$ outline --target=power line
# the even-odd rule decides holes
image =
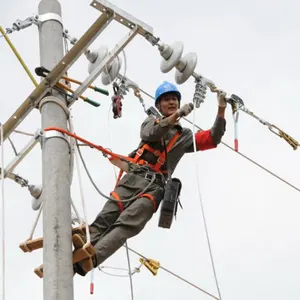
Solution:
[[[175,277],[181,280],[197,289],[208,295],[213,298],[217,300],[220,300],[217,297],[204,290],[198,286],[185,279],[177,274],[164,267],[160,265],[160,269],[161,269]],[[147,260],[147,258],[140,253],[134,250],[129,247],[128,246],[128,250],[143,258]]]

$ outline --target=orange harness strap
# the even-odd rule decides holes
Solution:
[[[147,193],[140,195],[139,199],[140,198],[144,197],[149,199],[149,201],[150,199],[152,203],[154,208],[154,212],[156,212],[157,208],[157,206],[154,196],[150,194],[146,194]]]
[[[113,191],[109,194],[112,196],[117,200],[119,201],[117,203],[119,207],[121,212],[123,212],[124,208],[124,206],[122,202],[119,200],[121,200],[119,195],[114,191]]]
[[[144,144],[141,148],[137,150],[135,157],[133,158],[133,162],[142,165],[146,164],[152,168],[155,172],[159,172],[162,166],[164,165],[166,157],[165,156],[165,151],[161,152],[151,147],[147,144]],[[156,156],[158,157],[156,164],[150,164],[144,160],[140,159],[145,149],[152,153]],[[177,132],[172,138],[169,142],[166,149],[166,152],[169,153],[171,149],[174,145],[178,139],[180,135],[180,132]]]

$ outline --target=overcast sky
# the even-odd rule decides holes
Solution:
[[[154,216],[141,234],[129,241],[129,245],[146,256],[160,261],[162,265],[213,294],[217,295],[204,229],[197,186],[195,164],[197,160],[200,185],[220,289],[224,300],[299,299],[300,240],[299,233],[300,221],[299,217],[300,201],[298,192],[227,148],[221,144],[216,150],[186,155],[180,163],[175,173],[183,182],[182,201],[185,210],[178,209],[178,218],[169,231],[157,227],[158,213]],[[196,52],[198,56],[197,72],[213,80],[216,85],[230,94],[234,93],[243,98],[246,106],[258,115],[281,128],[300,141],[299,60],[300,47],[299,38],[300,22],[299,18],[300,2],[295,0],[279,1],[200,1],[188,0],[183,2],[167,0],[158,3],[148,0],[136,1],[115,0],[114,4],[153,27],[154,33],[167,43],[181,40],[184,44],[184,53]],[[33,273],[33,269],[42,263],[42,250],[25,254],[17,246],[28,238],[36,215],[31,206],[31,196],[26,189],[7,179],[5,183],[6,219],[6,300],[23,298],[42,299],[43,282]],[[139,141],[139,127],[145,116],[137,98],[130,92],[123,102],[123,118],[114,120],[109,109],[110,98],[88,91],[83,94],[102,103],[98,109],[79,101],[73,107],[74,123],[77,134],[95,143],[111,148],[116,152],[126,154],[135,148]],[[241,112],[239,122],[240,151],[295,185],[299,185],[299,151],[294,151],[288,144],[251,117]],[[5,122],[32,91],[34,87],[3,38],[0,41],[0,81],[2,87],[0,121]],[[153,95],[157,86],[164,80],[174,81],[174,70],[166,74],[160,73],[160,58],[158,50],[138,35],[125,49],[127,60],[127,76],[138,83],[140,87]],[[160,269],[156,277],[143,267],[140,273],[133,276],[135,300],[169,299],[209,299],[211,298]],[[95,296],[89,296],[89,276],[73,278],[75,299],[130,299],[129,278],[112,277],[95,271]],[[64,26],[72,36],[79,38],[99,16],[99,12],[90,5],[90,1],[77,1],[61,0]],[[115,183],[113,168],[100,152],[85,148],[83,153],[90,171],[101,190],[108,195]],[[10,37],[31,71],[39,65],[39,39],[37,27],[33,26],[20,32],[14,32]],[[0,13],[0,25],[7,29],[17,19],[24,19],[37,12],[38,1],[3,1]],[[34,183],[41,184],[41,150],[38,145],[14,171]],[[106,201],[95,191],[82,168],[84,191],[90,223]],[[196,113],[197,125],[207,129],[213,124],[217,108],[216,95],[209,93],[204,104]],[[128,30],[114,21],[89,48],[95,49],[104,44],[113,47]],[[17,129],[33,133],[41,126],[39,112],[35,109]],[[86,59],[83,55],[69,71],[69,76],[82,81],[88,76]],[[102,265],[127,268],[126,253],[123,247]],[[190,79],[179,87],[185,103],[192,101],[194,82]],[[233,124],[230,109],[227,113],[227,131],[222,141],[233,146]],[[72,197],[82,215],[77,173],[75,168],[72,190]],[[14,133],[10,135],[19,152],[30,138]],[[5,141],[5,165],[9,163],[14,155],[11,146]],[[139,265],[138,256],[130,254],[132,268]],[[35,237],[41,236],[42,229],[40,220]],[[145,96],[147,106],[152,105],[152,99]],[[125,275],[114,270],[106,269],[111,273]],[[94,83],[103,87],[100,78]]]

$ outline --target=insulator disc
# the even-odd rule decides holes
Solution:
[[[98,49],[92,52],[98,53],[98,55],[96,61],[92,63],[90,62],[88,66],[88,73],[90,74],[104,59],[108,52],[108,48],[107,46],[103,46]]]
[[[108,85],[114,81],[114,80],[118,75],[122,65],[122,61],[120,57],[118,56],[113,60],[112,64],[107,67],[107,69],[105,68],[101,76],[102,83],[105,85]]]
[[[175,80],[177,84],[181,84],[185,82],[193,73],[196,67],[197,63],[197,54],[193,52],[186,54],[180,61],[186,65],[184,69],[180,72],[179,70],[176,70],[175,76]]]
[[[32,209],[35,211],[37,211],[40,207],[42,203],[42,194],[38,199],[34,198],[32,198],[31,203],[32,205]]]
[[[170,48],[165,51],[171,51],[171,55],[168,59],[162,58],[161,62],[160,67],[162,73],[166,73],[170,71],[179,61],[182,55],[184,46],[182,42],[176,41],[178,42],[175,42],[170,45],[165,45]]]

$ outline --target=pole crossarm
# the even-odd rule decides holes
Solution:
[[[98,10],[102,12],[105,12],[110,9],[114,11],[114,19],[121,24],[129,28],[129,29],[133,29],[134,27],[138,27],[138,33],[143,36],[150,35],[154,34],[153,33],[153,28],[147,24],[128,13],[119,8],[108,1],[106,0],[94,0],[90,5]]]

